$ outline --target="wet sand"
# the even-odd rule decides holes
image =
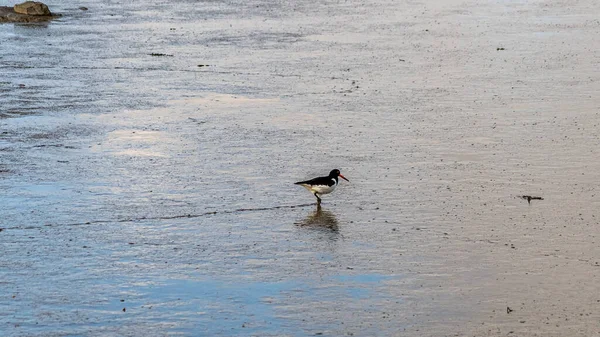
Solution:
[[[0,330],[3,336],[167,336],[600,336],[600,265],[598,195],[600,138],[598,4],[592,0],[508,2],[438,1],[304,2],[290,4],[255,1],[245,2],[105,3],[93,0],[75,5],[60,1],[49,6],[63,17],[44,25],[0,25],[0,269]],[[312,195],[292,182],[325,174],[338,167],[348,179],[316,209]],[[544,197],[528,204],[521,195]]]

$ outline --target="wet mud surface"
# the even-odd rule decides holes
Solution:
[[[59,1],[50,8],[63,16],[45,25],[0,24],[0,286],[0,330],[3,336],[200,336],[600,336],[600,265],[598,196],[600,138],[598,4],[591,1],[546,1],[444,1],[299,2],[292,4],[257,1],[124,3],[89,1],[77,5]],[[317,209],[312,195],[292,182],[326,174],[336,167],[348,178]]]

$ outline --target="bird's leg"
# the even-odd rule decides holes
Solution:
[[[314,194],[317,199],[317,204],[320,205],[321,203],[321,198],[316,194],[318,193],[314,193]]]

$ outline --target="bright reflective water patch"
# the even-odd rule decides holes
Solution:
[[[317,307],[326,306],[333,302],[349,304],[356,301],[375,300],[385,295],[379,287],[383,286],[382,282],[395,277],[373,274],[368,275],[338,276],[330,277],[328,283],[316,283],[308,279],[294,280],[284,280],[277,282],[257,282],[243,278],[239,281],[228,280],[184,279],[161,281],[135,287],[135,291],[151,301],[147,302],[138,300],[134,302],[128,301],[129,311],[136,313],[144,310],[166,314],[173,313],[170,320],[174,325],[172,331],[185,333],[200,332],[210,335],[233,336],[243,334],[267,336],[285,335],[290,336],[304,336],[308,332],[329,329],[324,325],[303,323],[302,316],[292,307],[293,303]],[[291,327],[299,325],[303,328],[300,330]],[[112,305],[113,310],[121,306],[117,303],[116,307]],[[149,299],[161,299],[157,303]]]

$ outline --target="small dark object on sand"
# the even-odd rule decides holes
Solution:
[[[82,6],[77,9],[84,11],[87,11],[89,9],[86,7]]]
[[[514,310],[507,306],[507,310],[506,308],[507,314],[509,314],[514,311]]]
[[[528,195],[524,195],[519,197],[523,198],[521,199],[527,200],[529,204],[531,204],[531,200],[544,200],[543,197],[533,196]]]
[[[156,53],[152,53],[148,55],[153,56],[160,57],[164,56],[173,57],[173,55],[172,54]]]

